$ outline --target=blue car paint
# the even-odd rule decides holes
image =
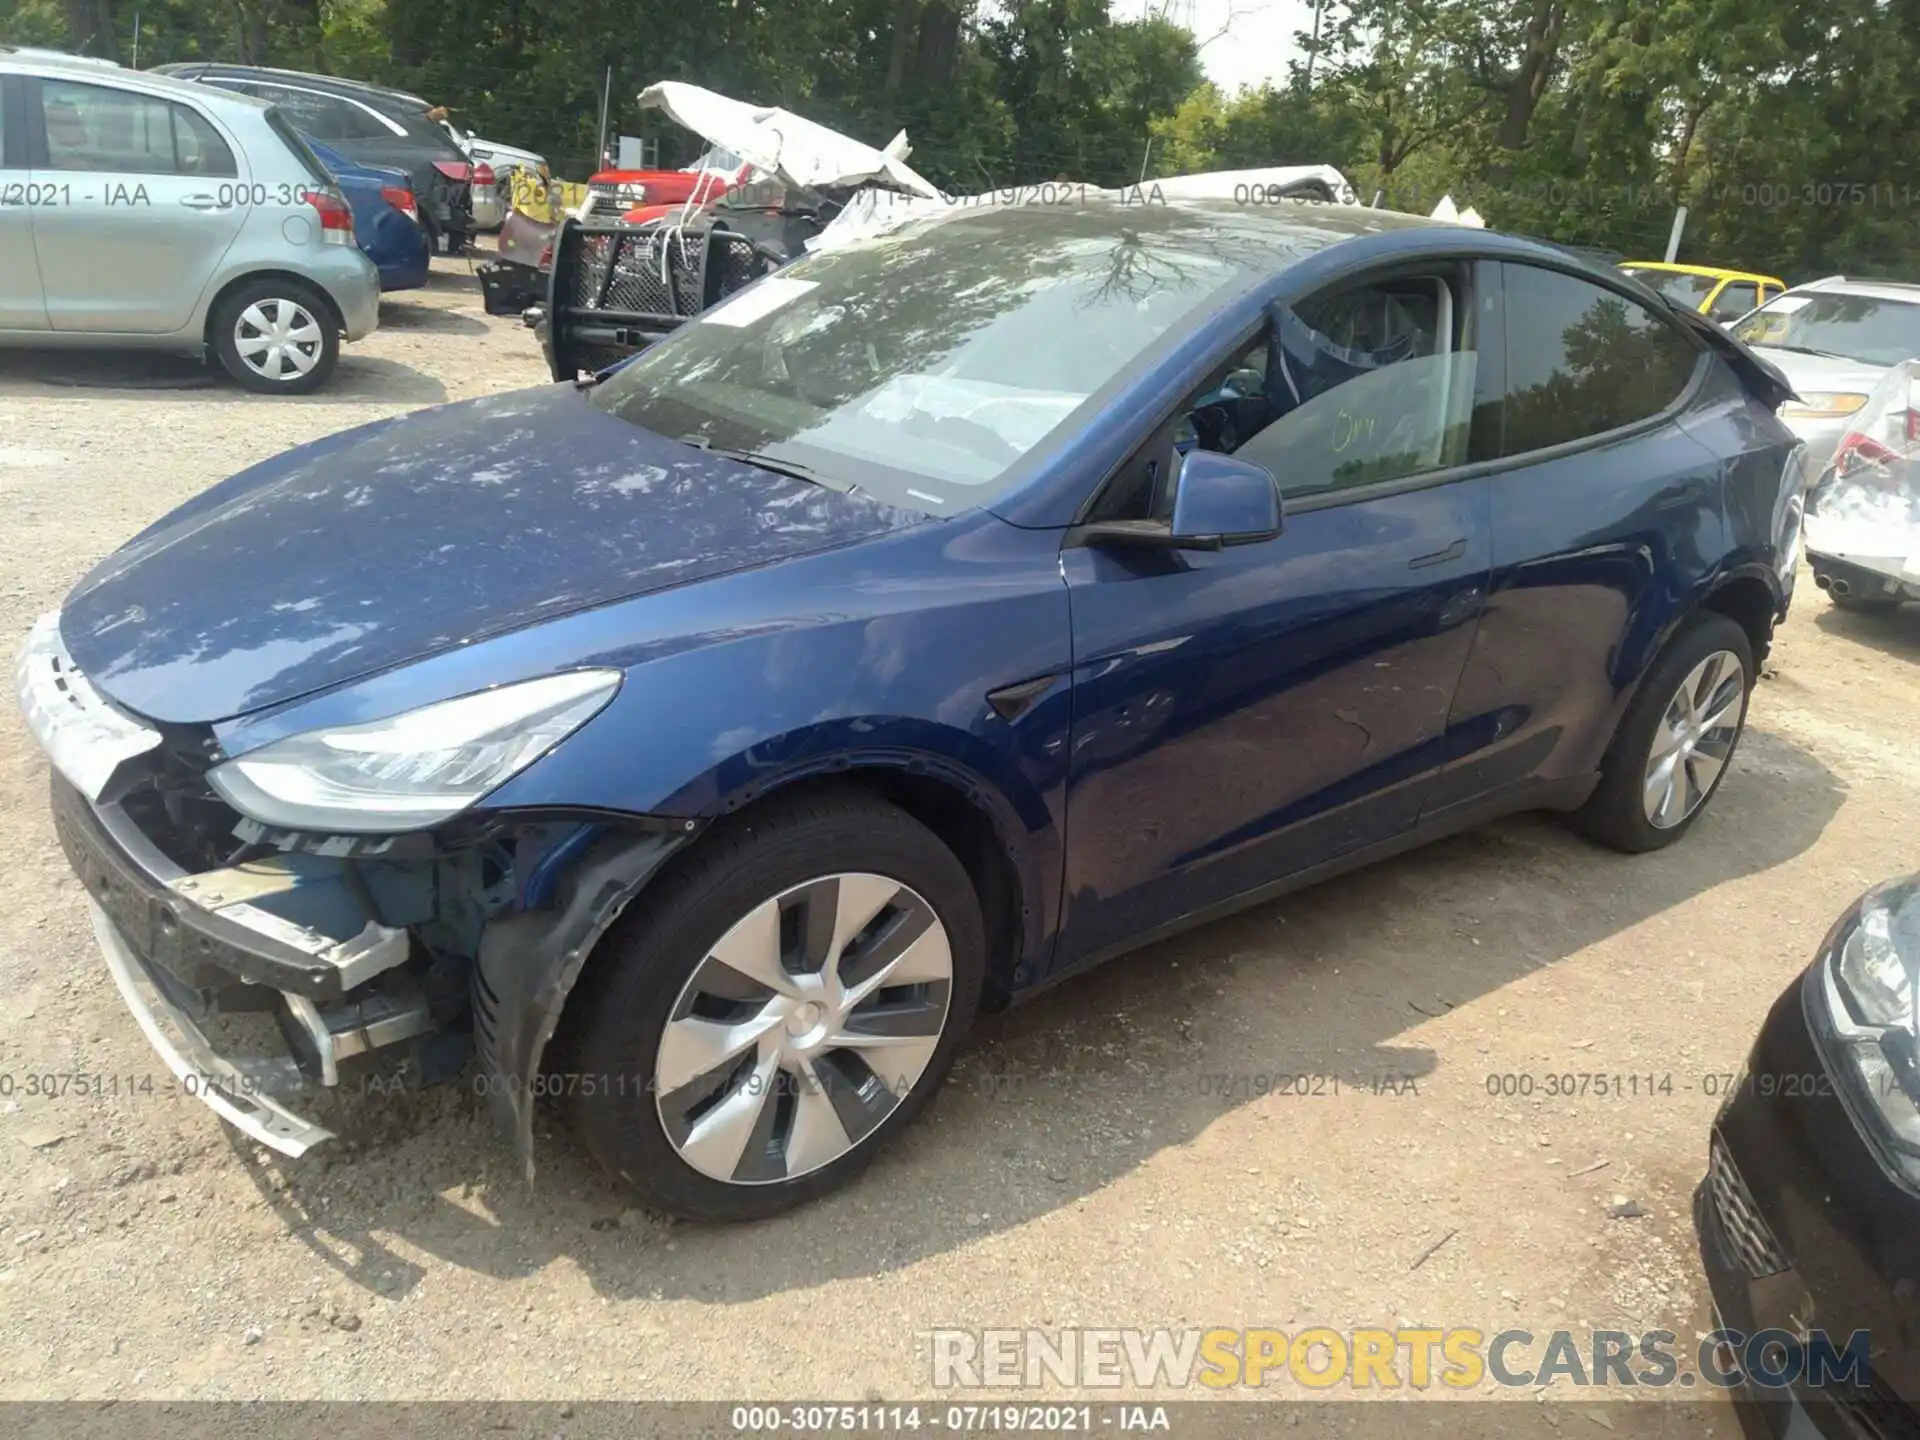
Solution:
[[[1588,783],[1618,716],[1657,646],[1717,586],[1748,583],[1780,609],[1769,520],[1789,437],[1713,356],[1689,413],[1544,462],[1479,465],[1444,484],[1289,510],[1275,541],[1214,552],[1133,552],[1076,545],[1070,528],[1097,483],[1268,305],[1400,255],[1507,255],[1618,283],[1547,248],[1482,233],[1340,218],[1335,244],[1239,295],[1110,386],[1095,423],[1044,455],[991,507],[936,521],[731,463],[604,417],[564,385],[367,426],[255,468],[152,528],[82,584],[62,622],[74,658],[116,701],[156,718],[211,723],[222,753],[237,754],[300,730],[379,717],[480,688],[583,664],[617,664],[627,679],[606,712],[489,798],[490,809],[581,807],[690,818],[715,817],[804,776],[885,765],[951,784],[990,816],[1017,876],[1022,922],[1012,988],[1051,979],[1177,921],[1410,835],[1464,808],[1500,808]],[[1005,720],[987,696],[1031,680],[1043,687],[1030,710]],[[665,482],[628,497],[616,482],[657,468]]]
[[[1411,829],[1433,778],[1450,700],[1477,621],[1488,562],[1484,479],[1287,516],[1280,542],[1166,557],[1080,547],[1065,553],[1076,646],[1074,752],[1068,809],[1073,823],[1063,964],[1105,952],[1184,907],[1203,910],[1270,879]],[[1409,558],[1442,551],[1463,536],[1471,542],[1455,561],[1409,569]]]
[[[927,518],[704,453],[598,412],[563,384],[435,408],[398,425],[381,425],[318,451],[295,449],[257,466],[144,534],[96,568],[69,600],[63,625],[69,643],[124,705],[156,719],[181,722],[233,716],[567,612],[859,540],[894,528],[930,524]]]
[[[587,610],[441,653],[312,698],[214,726],[221,750],[233,755],[316,725],[351,723],[410,708],[426,690],[445,697],[568,668],[610,664],[627,672],[621,690],[596,720],[489,798],[499,808],[594,806],[637,814],[696,817],[720,815],[796,777],[867,765],[896,766],[942,780],[971,796],[992,819],[1028,898],[1024,970],[1048,953],[1057,916],[1070,720],[1071,629],[1057,533],[1021,530],[980,511],[948,521],[901,528],[856,546],[815,553]],[[986,703],[986,693],[1048,674],[1062,679],[1013,724]]]
[[[307,144],[337,181],[353,215],[356,242],[378,268],[383,292],[422,287],[430,270],[431,249],[422,226],[387,201],[381,193],[383,187],[399,186],[412,190],[412,180],[404,169],[358,163],[307,135]]]

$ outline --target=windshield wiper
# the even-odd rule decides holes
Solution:
[[[1772,343],[1770,348],[1776,348],[1792,352],[1839,360],[1849,360],[1853,357],[1847,356],[1806,346]],[[1755,342],[1768,345],[1771,342]]]
[[[688,435],[679,437],[683,443],[708,453],[842,493],[852,493],[857,488],[849,483],[830,480],[803,464],[769,455],[762,451],[715,446],[703,436]]]

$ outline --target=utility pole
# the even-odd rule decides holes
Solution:
[[[1313,72],[1319,46],[1324,0],[1314,0],[1312,33],[1306,63],[1304,87],[1310,90],[1313,78]]]
[[[606,69],[603,85],[603,96],[599,124],[598,146],[594,163],[596,169],[601,168],[606,162],[612,71],[610,64]]]
[[[131,64],[133,69],[137,70],[141,30],[141,19],[140,10],[136,8],[133,30]]]
[[[1689,210],[1684,204],[1676,209],[1664,258],[1665,263],[1673,263],[1676,258]]]

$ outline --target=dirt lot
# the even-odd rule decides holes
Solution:
[[[1912,818],[1920,801],[1920,607],[1884,622],[1837,615],[1807,581],[1757,696],[1743,753],[1710,813],[1677,851],[1633,860],[1594,850],[1545,817],[1505,823],[1141,952],[981,1029],[947,1093],[905,1145],[847,1193],[780,1221],[727,1231],[671,1225],[628,1210],[563,1135],[548,1145],[540,1184],[528,1189],[463,1086],[359,1106],[355,1146],[290,1164],[238,1141],[200,1104],[184,1097],[49,1100],[21,1093],[32,1073],[162,1074],[110,984],[46,817],[43,765],[10,704],[0,704],[0,830],[12,877],[0,918],[0,1072],[20,1079],[0,1108],[0,1397],[897,1397],[929,1393],[926,1331],[932,1326],[1432,1325],[1672,1328],[1688,1343],[1709,1324],[1687,1211],[1718,1086],[1836,911],[1869,882],[1916,866]],[[111,546],[213,481],[278,449],[399,410],[544,380],[531,334],[485,316],[464,263],[442,264],[430,289],[384,307],[380,332],[347,352],[334,386],[308,401],[260,401],[178,364],[11,354],[0,362],[0,636],[18,636]],[[1488,1077],[1569,1072],[1671,1076],[1671,1092],[1568,1100],[1493,1096]],[[1306,1076],[1305,1093],[1259,1095],[1263,1076]],[[1645,1217],[1608,1219],[1623,1197]]]

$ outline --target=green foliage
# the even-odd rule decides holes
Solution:
[[[400,85],[449,106],[477,132],[539,149],[575,179],[594,169],[602,92],[611,71],[611,132],[658,135],[668,164],[690,160],[698,143],[635,105],[636,92],[654,79],[683,79],[801,112],[880,145],[905,127],[918,169],[960,192],[1059,178],[1107,184],[1206,169],[1323,162],[1341,167],[1363,195],[1425,214],[1447,193],[1497,226],[1648,258],[1663,253],[1676,204],[1690,207],[1681,257],[1798,277],[1846,269],[1901,275],[1920,271],[1920,90],[1920,0],[1378,0],[1323,0],[1317,42],[1281,82],[1228,95],[1203,82],[1195,38],[1166,18],[1173,6],[1090,0],[544,0],[0,0],[0,39],[132,59],[137,14],[140,65],[206,57],[315,69]]]

